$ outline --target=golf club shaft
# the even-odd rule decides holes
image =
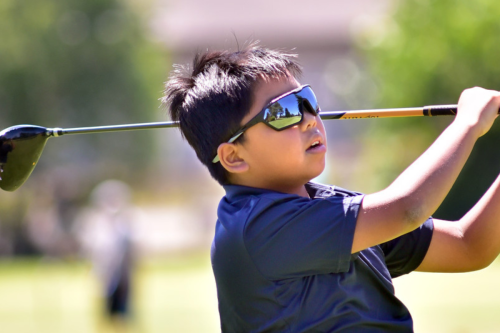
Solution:
[[[352,119],[375,118],[401,117],[420,116],[429,116],[456,115],[457,109],[457,105],[437,105],[435,106],[429,106],[413,108],[376,109],[347,111],[321,111],[320,116],[323,120],[337,119]],[[91,127],[69,128],[65,129],[61,128],[53,128],[49,130],[53,136],[59,136],[67,134],[80,134],[106,132],[126,131],[144,129],[154,129],[161,128],[178,127],[178,122],[172,121],[167,122],[155,122],[149,123],[131,124],[104,126]]]
[[[437,116],[456,115],[457,111],[457,105],[436,105],[434,106],[430,106],[410,108],[379,109],[358,110],[346,111],[329,111],[320,113],[320,117],[325,120],[332,119],[354,119],[377,118],[402,117],[427,116]]]
[[[53,136],[59,136],[67,134],[83,134],[92,133],[109,132],[126,131],[144,129],[153,129],[174,127],[178,127],[178,122],[172,121],[167,122],[153,122],[149,123],[129,124],[118,125],[102,126],[91,127],[69,128],[65,129],[61,128],[55,128],[49,129],[52,133]]]

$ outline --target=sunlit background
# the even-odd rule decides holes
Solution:
[[[235,49],[258,39],[263,46],[297,52],[304,71],[302,82],[312,84],[323,110],[404,107],[456,103],[462,89],[477,85],[500,90],[500,67],[498,63],[500,27],[500,2],[493,0],[460,1],[400,0],[231,1],[225,0],[111,0],[27,1],[4,0],[0,1],[0,129],[19,124],[33,124],[48,127],[79,127],[168,120],[166,111],[158,107],[163,87],[173,63],[189,63],[197,51],[213,48]],[[216,292],[209,259],[218,201],[224,194],[175,129],[70,136],[50,139],[31,178],[18,191],[0,193],[0,332],[219,332]],[[451,120],[447,118],[404,119],[326,121],[329,147],[326,171],[316,180],[367,193],[383,189],[430,144]],[[500,265],[496,263],[481,272],[454,275],[413,273],[395,280],[396,292],[413,314],[416,332],[500,332],[500,291],[498,287]],[[480,139],[462,175],[435,216],[451,220],[460,218],[484,192],[500,169],[499,124]],[[119,263],[130,280],[130,307],[127,315],[110,319],[104,310],[105,287],[109,282],[109,262]],[[128,197],[103,191],[102,183],[127,189]],[[119,212],[123,218],[110,221],[108,212]],[[122,201],[103,204],[105,198],[118,198]]]

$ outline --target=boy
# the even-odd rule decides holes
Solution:
[[[412,332],[412,319],[406,307],[395,297],[391,278],[416,270],[438,272],[462,272],[480,269],[490,264],[500,251],[500,223],[495,223],[500,211],[500,179],[496,181],[475,207],[459,221],[450,222],[429,218],[446,196],[471,152],[474,142],[492,126],[500,105],[500,93],[479,88],[465,90],[460,97],[458,114],[452,123],[430,147],[387,188],[377,193],[366,195],[334,187],[311,183],[324,169],[327,142],[316,99],[310,87],[301,85],[297,80],[300,70],[293,56],[252,45],[239,52],[208,52],[195,58],[191,74],[179,68],[171,74],[162,102],[169,106],[172,119],[180,121],[181,131],[211,174],[227,191],[220,203],[215,235],[212,247],[212,264],[217,286],[222,332]]]

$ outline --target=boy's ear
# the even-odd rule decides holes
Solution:
[[[230,143],[223,143],[218,147],[217,151],[221,165],[230,173],[240,173],[244,172],[248,170],[248,165],[245,160],[240,157],[238,153],[238,148],[236,144]]]

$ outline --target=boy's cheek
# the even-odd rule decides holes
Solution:
[[[264,125],[265,128],[257,128],[248,135],[245,142],[245,148],[251,156],[251,159],[268,165],[278,163],[293,163],[294,160],[301,159],[301,154],[304,154],[306,149],[302,138],[299,131],[295,128],[291,128],[283,131],[276,131]]]
[[[253,160],[257,163],[262,167],[267,168],[280,169],[288,166],[292,167],[297,159],[300,158],[300,152],[293,143],[279,140],[275,140],[274,142],[270,141],[263,142],[262,145],[252,152]]]

